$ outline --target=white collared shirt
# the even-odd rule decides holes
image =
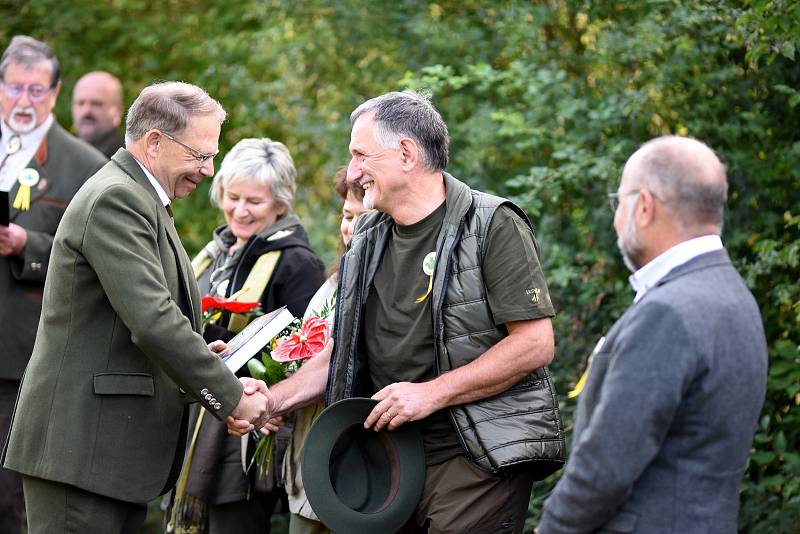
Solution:
[[[34,157],[43,140],[54,122],[53,114],[49,114],[45,121],[30,132],[17,134],[4,120],[0,120],[0,131],[2,135],[0,142],[0,161],[5,160],[0,168],[0,191],[11,191],[20,174]],[[15,135],[19,136],[21,144],[19,151],[6,157],[6,150],[8,141]]]
[[[144,165],[135,158],[134,159],[140,167],[157,193],[160,200],[165,207],[170,205],[171,201],[169,197],[163,187]]]
[[[686,263],[697,256],[724,248],[719,235],[712,234],[691,239],[680,243],[670,248],[642,267],[629,277],[630,286],[637,292],[633,302],[637,302],[666,275],[675,268]]]

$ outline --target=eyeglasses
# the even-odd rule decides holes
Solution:
[[[9,84],[1,83],[5,96],[10,99],[15,100],[19,99],[26,91],[30,100],[34,102],[42,102],[53,90],[55,86],[47,87],[40,85],[35,85],[25,86],[20,84],[12,83]]]
[[[185,149],[196,159],[198,163],[202,164],[209,160],[213,158],[219,153],[218,151],[214,153],[210,154],[206,154],[195,149],[178,140],[169,134],[163,132],[159,132],[161,133],[170,140],[181,146]]]
[[[609,202],[610,207],[612,212],[616,214],[620,201],[620,197],[631,196],[637,194],[641,191],[637,189],[629,191],[623,193],[617,192],[608,193],[607,195]]]

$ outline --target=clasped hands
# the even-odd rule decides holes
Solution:
[[[260,430],[264,432],[276,432],[284,420],[280,417],[273,417],[277,407],[275,401],[266,384],[262,381],[247,377],[239,378],[243,385],[243,393],[238,404],[226,419],[229,433],[233,435],[242,436],[253,430]],[[211,352],[221,356],[227,351],[227,344],[219,340],[208,343],[208,347]]]
[[[242,436],[254,430],[259,430],[263,433],[276,432],[283,422],[283,418],[274,416],[277,411],[277,407],[273,396],[264,382],[248,377],[239,378],[243,385],[243,393],[240,402],[226,420],[229,434],[238,436]]]

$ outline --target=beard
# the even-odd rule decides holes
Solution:
[[[364,208],[368,210],[375,209],[375,183],[373,178],[368,175],[364,175],[361,180],[362,182],[366,181],[370,181],[372,182],[369,188],[364,191],[364,196],[362,201]]]
[[[115,127],[101,124],[94,116],[86,115],[78,121],[78,133],[80,138],[88,142],[92,143],[101,139],[107,135],[115,129]]]
[[[37,125],[37,120],[38,118],[35,109],[32,107],[27,107],[15,106],[9,115],[8,123],[10,127],[18,133],[28,133],[35,129]],[[31,119],[28,123],[17,121],[16,116],[19,113],[31,114]]]
[[[374,200],[372,190],[373,192],[374,185],[368,189],[364,191],[364,195],[363,202],[364,208],[368,210],[374,209]]]
[[[643,247],[638,235],[634,222],[634,210],[637,203],[632,203],[629,209],[626,228],[624,232],[618,235],[617,242],[617,246],[621,254],[626,267],[632,272],[636,272],[641,266],[640,259],[643,253]]]

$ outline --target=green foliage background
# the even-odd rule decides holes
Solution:
[[[65,80],[57,111],[61,124],[70,124],[69,101],[75,80],[87,70],[107,69],[123,79],[128,105],[144,86],[156,80],[179,79],[199,84],[220,100],[230,113],[221,142],[223,153],[242,137],[265,136],[285,142],[293,154],[301,177],[296,209],[308,226],[313,244],[326,260],[334,260],[338,209],[330,177],[348,161],[349,112],[364,99],[391,90],[411,87],[429,90],[451,129],[451,172],[474,187],[512,197],[526,209],[535,224],[554,302],[557,306],[557,359],[552,367],[559,392],[570,390],[583,368],[586,353],[632,299],[619,256],[604,193],[615,189],[623,162],[642,141],[667,132],[690,135],[710,143],[729,167],[730,195],[723,239],[761,306],[771,352],[767,398],[742,489],[741,532],[800,532],[800,414],[800,287],[800,187],[799,84],[800,4],[791,0],[642,0],[638,2],[561,0],[479,2],[475,0],[428,2],[405,0],[279,2],[272,0],[106,0],[32,0],[25,2],[1,0],[0,42],[5,46],[14,33],[27,33],[53,44],[61,60]],[[176,214],[187,249],[198,251],[221,218],[201,192],[178,204]],[[528,524],[534,526],[542,500],[558,475],[537,487]],[[561,398],[567,426],[570,430],[574,402]]]

